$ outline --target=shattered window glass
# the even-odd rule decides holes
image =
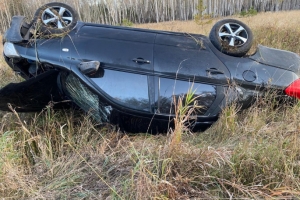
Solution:
[[[71,74],[67,76],[66,81],[66,89],[74,103],[76,104],[82,109],[86,112],[99,123],[108,122],[108,118],[111,111],[111,107],[109,106],[102,105],[97,95],[92,92],[87,86],[83,85],[79,79],[72,74]]]

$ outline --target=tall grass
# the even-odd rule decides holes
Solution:
[[[116,131],[113,126],[95,127],[89,119],[71,112],[54,112],[50,109],[36,115],[26,116],[20,116],[16,113],[7,113],[2,119],[0,141],[0,193],[2,198],[31,199],[104,199],[108,197],[116,199],[161,199],[214,198],[288,198],[300,196],[300,171],[299,122],[300,106],[273,108],[267,105],[267,99],[261,99],[258,104],[242,112],[238,112],[235,107],[225,109],[217,123],[211,128],[205,132],[192,135],[182,134],[180,142],[172,143],[174,135],[125,135]]]

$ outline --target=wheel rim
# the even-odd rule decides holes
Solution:
[[[63,7],[59,6],[54,6],[46,9],[42,14],[41,19],[44,25],[48,26],[48,27],[60,29],[64,28],[70,25],[73,21],[73,16],[71,12],[67,9]]]
[[[242,26],[238,24],[234,23],[227,23],[222,26],[221,27],[219,31],[219,37],[221,40],[222,41],[226,42],[229,46],[236,47],[244,45],[248,40],[248,34],[245,28]]]

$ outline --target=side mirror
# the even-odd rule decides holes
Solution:
[[[81,62],[78,67],[83,74],[86,75],[92,74],[97,72],[99,68],[100,64],[100,62],[98,61],[89,61],[87,62]]]

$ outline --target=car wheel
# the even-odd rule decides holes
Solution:
[[[248,26],[241,22],[237,20],[231,19],[223,19],[225,20],[218,21],[212,28],[209,35],[210,40],[213,45],[219,50],[224,53],[228,55],[239,57],[244,56],[250,49],[252,45],[253,40],[253,36],[252,32]]]
[[[44,5],[37,10],[34,16],[33,23],[34,28],[46,35],[53,34],[60,34],[67,33],[74,28],[78,20],[78,14],[73,8],[66,4],[57,2],[53,2]]]

